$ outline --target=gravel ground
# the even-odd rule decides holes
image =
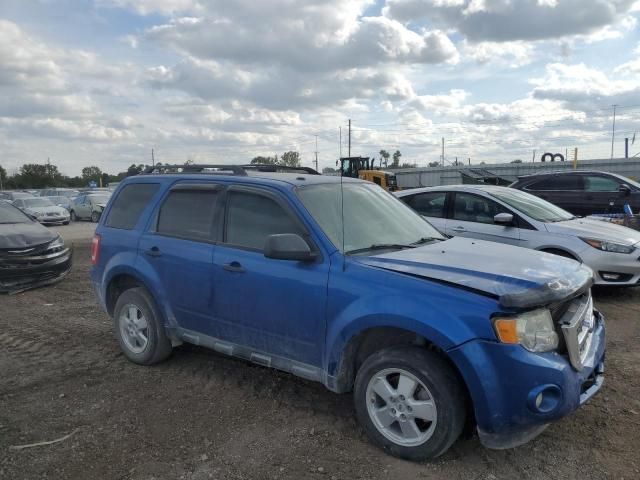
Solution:
[[[578,412],[548,428],[537,440],[516,449],[504,451],[485,450],[475,436],[459,440],[449,452],[433,463],[416,464],[394,459],[371,446],[356,423],[350,395],[335,395],[317,384],[190,346],[179,347],[168,361],[153,367],[137,367],[122,356],[113,336],[111,320],[98,308],[88,278],[89,241],[94,224],[81,223],[58,229],[66,239],[75,242],[75,264],[71,275],[59,284],[13,296],[0,296],[0,479],[191,479],[401,479],[502,479],[573,478],[577,479],[640,478],[640,354],[637,347],[640,335],[640,290],[596,290],[596,304],[607,316],[608,338],[607,377],[602,391]],[[12,446],[56,439],[73,432],[70,438],[52,445],[16,450]]]

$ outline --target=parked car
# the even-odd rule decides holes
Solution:
[[[48,188],[50,189],[45,189],[40,192],[40,196],[45,197],[64,196],[70,199],[72,199],[78,196],[80,192],[76,189],[62,188]]]
[[[26,215],[17,208],[6,201],[0,201],[0,293],[17,293],[28,289],[46,285],[60,281],[70,270],[72,266],[72,253],[58,234],[44,227]]]
[[[85,219],[90,220],[95,223],[99,221],[101,214],[109,199],[110,195],[101,193],[97,194],[81,194],[75,198],[70,208],[71,221],[77,221]]]
[[[70,212],[73,202],[69,197],[63,196],[50,196],[48,197],[44,197],[49,200],[55,205],[59,207],[63,208],[69,212]]]
[[[70,213],[65,209],[55,205],[48,199],[43,197],[31,197],[29,198],[21,198],[13,201],[13,205],[21,210],[28,215],[32,217],[42,224],[62,224],[67,225],[70,221]]]
[[[30,198],[33,196],[30,194],[25,192],[15,191],[0,191],[0,199],[3,199],[12,202],[18,199],[26,198]]]
[[[466,237],[503,243],[543,251],[583,262],[593,270],[595,283],[601,285],[633,286],[640,285],[640,232],[624,227],[592,219],[578,218],[566,211],[542,199],[521,191],[505,187],[473,185],[449,186],[421,188],[395,193],[399,198],[413,208],[437,228],[448,235]]]
[[[92,243],[92,281],[100,303],[113,319],[117,339],[124,354],[135,363],[149,365],[166,359],[174,346],[186,341],[322,383],[336,393],[353,392],[357,418],[372,441],[393,455],[415,460],[433,458],[445,452],[460,435],[466,422],[475,422],[482,442],[489,447],[509,448],[531,440],[551,422],[574,411],[598,391],[603,382],[604,322],[591,300],[592,270],[578,262],[531,250],[464,238],[446,238],[415,212],[376,185],[362,180],[318,175],[253,172],[230,168],[230,173],[143,174],[124,179],[104,211]]]
[[[623,213],[624,205],[629,204],[635,213],[640,213],[640,184],[626,177],[611,173],[596,171],[563,171],[559,172],[549,172],[521,177],[510,186],[540,197],[578,216],[587,216],[592,214],[615,213]]]

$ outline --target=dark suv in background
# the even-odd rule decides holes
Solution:
[[[635,214],[640,211],[640,184],[623,176],[605,172],[593,171],[571,171],[569,172],[551,172],[531,175],[520,177],[511,187],[536,195],[576,215],[583,216],[601,213],[623,213],[624,204],[629,204]]]

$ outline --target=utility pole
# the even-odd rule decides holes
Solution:
[[[339,128],[339,158],[342,158],[342,150],[341,129],[341,125]]]
[[[535,149],[533,150],[532,163],[536,162],[535,161],[536,151]]]
[[[611,160],[613,160],[614,152],[615,132],[616,112],[617,105],[615,103],[613,106],[613,121],[612,134],[611,155]]]
[[[629,159],[629,138],[625,138],[625,158]]]
[[[351,119],[349,119],[348,124],[348,157],[351,157]]]
[[[442,156],[441,154],[442,160],[442,166],[445,166],[445,140],[443,136],[442,138]]]
[[[152,147],[151,153],[152,163],[152,167],[155,167],[155,165],[154,150]]]
[[[47,157],[47,174],[50,178],[51,176],[51,170],[50,159],[51,158]]]
[[[318,170],[318,135],[315,135],[315,148],[316,146],[315,153],[315,168],[317,172]]]

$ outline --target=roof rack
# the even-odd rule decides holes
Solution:
[[[246,176],[247,174],[244,168],[237,165],[209,164],[183,164],[179,165],[159,165],[146,167],[142,174],[163,174],[186,173],[221,174]]]
[[[250,170],[262,172],[279,173],[304,173],[314,175],[321,175],[318,171],[314,169],[309,167],[297,166],[289,166],[269,164],[248,164],[244,165],[239,166],[246,170]]]
[[[213,174],[246,176],[248,171],[253,171],[269,173],[304,173],[312,175],[320,175],[315,169],[308,167],[295,167],[278,165],[264,164],[230,165],[226,164],[181,164],[177,165],[159,165],[146,167],[142,174],[163,174],[190,173]]]

